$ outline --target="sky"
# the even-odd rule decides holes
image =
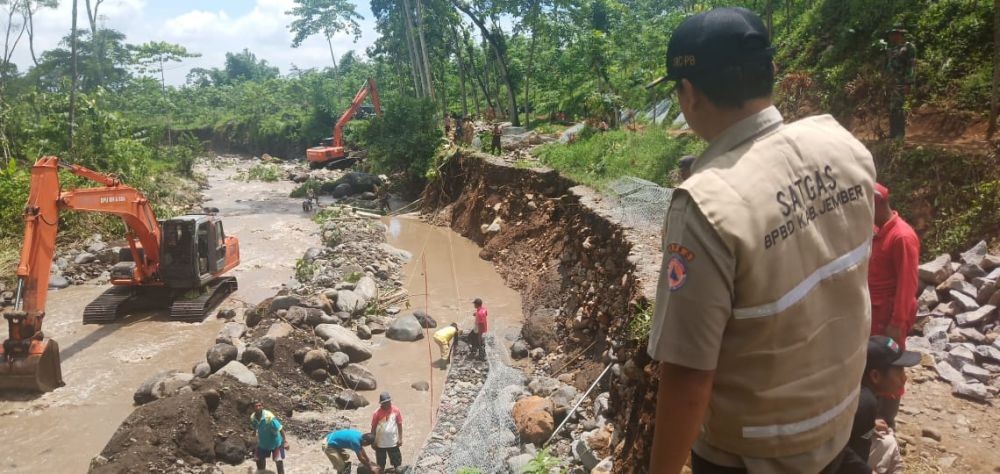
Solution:
[[[171,64],[165,74],[168,85],[183,85],[189,70],[196,67],[222,67],[226,52],[238,52],[246,48],[287,74],[293,65],[301,69],[331,66],[331,60],[326,40],[318,36],[309,38],[298,48],[291,48],[292,36],[287,27],[293,19],[284,13],[294,7],[294,0],[105,0],[98,10],[101,26],[123,32],[129,44],[138,44],[150,41],[164,41],[178,44],[203,56]],[[56,47],[61,38],[69,34],[71,28],[72,0],[61,0],[58,9],[42,10],[35,15],[35,53]],[[356,44],[348,34],[338,34],[333,39],[333,48],[338,57],[353,49],[360,54],[377,39],[374,20],[368,1],[352,0],[364,20],[360,22],[362,35]],[[25,36],[13,58],[20,71],[26,71],[32,64]],[[84,0],[78,0],[78,29],[89,28]]]

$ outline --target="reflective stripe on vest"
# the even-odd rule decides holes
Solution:
[[[772,316],[782,312],[801,300],[822,281],[833,276],[851,269],[867,260],[870,252],[871,242],[867,241],[861,245],[832,261],[817,269],[776,301],[752,307],[733,309],[735,319],[747,319]]]
[[[796,435],[814,429],[823,425],[832,420],[846,410],[857,397],[860,390],[860,384],[850,395],[834,407],[814,417],[800,421],[786,424],[762,426],[748,426],[742,428],[744,438],[765,438]]]

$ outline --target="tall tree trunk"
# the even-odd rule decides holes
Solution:
[[[423,77],[421,62],[418,58],[416,43],[413,32],[412,23],[412,14],[409,8],[409,4],[408,0],[403,0],[404,17],[403,18],[405,33],[407,40],[407,44],[410,57],[411,67],[414,77],[416,95],[420,98],[424,97],[423,86]]]
[[[451,28],[453,41],[455,45],[455,54],[458,62],[460,85],[461,94],[462,114],[463,117],[468,115],[467,93],[466,86],[466,73],[465,66],[462,55],[462,44],[459,39],[455,26],[452,23]]]
[[[532,26],[531,31],[532,36],[529,51],[529,58],[528,69],[525,74],[524,95],[524,101],[523,105],[525,109],[525,127],[530,127],[530,101],[529,94],[530,78],[534,73],[534,67],[536,47],[537,30],[533,27],[537,21],[538,16],[537,7],[538,3],[537,1],[532,5],[531,22]]]
[[[994,37],[994,43],[993,47],[994,51],[992,84],[991,99],[991,107],[987,132],[987,138],[992,138],[996,130],[998,114],[1000,116],[1000,0],[994,0],[994,23],[993,27]]]
[[[77,36],[78,36],[77,25],[78,0],[73,0],[72,9],[71,38],[72,74],[69,107],[69,119],[68,146],[71,155],[74,147],[75,109],[76,94],[78,77]]]
[[[38,62],[35,51],[33,46],[34,34],[33,16],[34,12],[32,9],[32,5],[31,1],[26,2],[27,24],[27,29],[29,48],[30,53],[33,63],[37,68]]]
[[[475,80],[472,88],[477,116],[481,116],[480,102],[476,87],[477,83],[483,93],[488,106],[492,107],[483,76],[485,72],[485,67],[479,68],[477,63],[475,54],[468,32],[463,29],[463,39],[470,62],[469,71]]]
[[[99,86],[103,84],[103,69],[105,56],[104,45],[104,39],[98,35],[98,10],[104,0],[95,0],[92,8],[91,0],[85,1],[91,34],[91,41],[96,43],[97,50],[96,73],[95,84]]]
[[[428,92],[429,97],[434,98],[433,78],[431,74],[431,68],[429,60],[425,38],[422,0],[416,0],[416,5],[417,9],[416,13],[417,21],[417,27],[419,35],[419,41],[425,73],[426,89]]]
[[[504,82],[507,87],[507,92],[510,118],[514,126],[519,126],[520,122],[517,107],[516,92],[513,86],[513,82],[506,63],[502,34],[500,30],[494,32],[489,30],[484,21],[473,13],[470,7],[461,0],[449,0],[453,5],[467,15],[479,28],[483,36],[487,41],[493,51],[497,61],[497,66]]]
[[[333,67],[333,71],[336,76],[338,74],[338,70],[336,56],[333,48],[331,34],[326,34],[325,36],[327,41]]]

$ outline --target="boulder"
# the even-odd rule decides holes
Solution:
[[[313,349],[306,347],[300,347],[293,352],[293,359],[296,363],[301,364],[303,363],[306,354]]]
[[[511,357],[515,360],[519,360],[525,358],[529,356],[529,350],[526,344],[522,341],[517,341],[512,344],[510,351]]]
[[[231,320],[236,317],[236,311],[233,309],[225,309],[219,310],[216,314],[216,318],[218,319]]]
[[[412,314],[405,314],[396,318],[389,327],[386,332],[386,337],[399,341],[414,341],[422,339],[424,336],[422,327],[418,319]]]
[[[347,366],[351,361],[348,355],[342,352],[331,352],[329,359],[329,363],[331,367],[342,368]]]
[[[342,198],[347,196],[351,194],[352,190],[350,185],[346,183],[344,183],[334,186],[332,193],[333,198]]]
[[[381,322],[375,321],[369,321],[366,325],[369,329],[372,335],[383,334],[386,332],[386,328]]]
[[[224,342],[219,339],[223,339],[226,341],[239,338],[246,332],[247,326],[240,322],[227,322],[219,332],[217,338],[217,342]]]
[[[328,352],[323,349],[315,349],[307,352],[304,357],[302,364],[302,368],[306,373],[310,373],[318,369],[329,369]]]
[[[418,391],[428,391],[430,387],[429,383],[425,381],[421,381],[411,384],[411,388]]]
[[[222,375],[230,377],[246,385],[253,386],[257,386],[258,382],[256,376],[244,365],[237,361],[233,360],[216,372],[217,375]]]
[[[977,264],[964,264],[958,269],[958,273],[963,275],[967,281],[971,281],[977,278],[983,277],[987,274],[983,268]]]
[[[989,393],[985,385],[978,383],[973,383],[959,382],[952,385],[952,394],[959,397],[970,399],[975,401],[984,402],[989,398]]]
[[[94,262],[97,258],[94,254],[87,252],[83,252],[79,254],[74,258],[74,263],[78,265],[86,264]]]
[[[339,370],[344,379],[351,388],[355,390],[375,390],[377,387],[377,382],[375,376],[366,368],[360,365],[353,363]]]
[[[279,296],[272,299],[268,307],[268,314],[272,314],[282,309],[287,310],[294,306],[302,306],[302,300],[299,296],[293,295],[287,295],[285,296]]]
[[[200,378],[204,378],[208,377],[212,373],[210,365],[207,362],[203,361],[198,363],[192,368],[192,372],[194,376]]]
[[[423,310],[417,310],[413,312],[413,316],[418,320],[422,328],[437,328],[437,321]]]
[[[557,380],[543,376],[539,376],[530,380],[527,387],[530,393],[537,396],[548,397],[563,385]]]
[[[998,282],[995,280],[988,280],[984,279],[983,283],[978,289],[976,300],[980,305],[988,304],[992,297],[997,293],[998,287]]]
[[[952,303],[958,304],[960,310],[968,312],[978,309],[980,307],[973,296],[966,295],[965,293],[954,290],[950,290],[948,294],[952,297]]]
[[[337,293],[337,298],[335,306],[336,310],[356,315],[362,314],[365,310],[367,306],[367,300],[363,298],[356,292],[352,290],[339,290]]]
[[[993,345],[982,345],[976,346],[975,353],[981,358],[989,361],[996,362],[1000,362],[1000,349],[996,346],[999,341],[995,341]]]
[[[961,262],[965,264],[980,265],[986,256],[988,249],[987,243],[984,241],[980,241],[969,249],[961,254],[960,257]]]
[[[974,326],[978,326],[991,321],[996,314],[997,308],[994,306],[988,304],[973,310],[956,315],[956,321],[958,325],[963,327]]]
[[[314,329],[315,333],[325,341],[324,347],[329,351],[334,352],[342,352],[346,354],[350,357],[351,362],[361,362],[370,359],[372,355],[370,348],[352,331],[342,326],[329,324],[321,324]]]
[[[991,372],[987,370],[972,364],[968,364],[963,367],[961,371],[963,375],[985,383],[989,381],[992,376]]]
[[[369,405],[369,401],[353,390],[346,389],[337,394],[335,400],[336,406],[340,409],[353,409],[362,408]]]
[[[548,397],[554,407],[553,411],[553,415],[558,419],[565,417],[576,401],[577,391],[573,386],[567,385],[563,385]]]
[[[236,435],[216,442],[214,446],[214,452],[217,459],[235,466],[241,464],[247,457],[247,453],[249,449],[242,439]]]
[[[535,456],[529,453],[524,453],[507,459],[507,464],[509,472],[513,474],[524,474],[529,472],[529,465]]]
[[[251,346],[245,349],[240,360],[244,365],[255,364],[261,367],[270,367],[270,361],[266,354],[259,347]]]
[[[928,310],[932,309],[940,303],[939,299],[934,287],[928,285],[923,291],[918,298],[918,307],[924,308]]]
[[[274,338],[265,336],[265,337],[260,338],[250,344],[250,347],[254,347],[260,349],[265,355],[269,360],[273,360],[275,350],[276,342]]]
[[[594,468],[600,461],[583,439],[577,439],[571,443],[571,450],[575,459],[582,464],[586,472],[588,472]]]
[[[325,369],[319,368],[309,372],[309,377],[315,381],[319,382],[323,382],[329,377],[329,373]]]
[[[549,400],[536,396],[530,396],[517,401],[514,405],[512,415],[522,442],[540,445],[549,439],[555,430],[555,423],[552,413],[553,406]]]
[[[590,472],[590,474],[611,474],[614,466],[613,461],[611,457],[607,457],[598,463]]]
[[[986,336],[983,333],[976,329],[971,327],[963,328],[958,330],[958,334],[962,336],[966,341],[971,342],[975,344],[986,344],[987,342]]]
[[[249,310],[245,312],[245,322],[248,327],[256,327],[260,323],[263,318],[262,312],[261,308],[257,307]]]
[[[136,405],[141,405],[162,398],[176,394],[181,387],[185,386],[194,378],[194,374],[183,373],[176,370],[164,370],[157,373],[145,380],[133,394],[133,400]]]
[[[947,361],[956,369],[961,370],[967,364],[975,364],[975,356],[972,350],[964,346],[957,345],[948,352]]]
[[[307,308],[305,311],[305,316],[304,321],[308,326],[313,327],[322,324],[330,324],[336,322],[336,320],[330,316],[326,314],[323,310],[315,308]]]
[[[938,374],[941,379],[953,384],[956,383],[964,382],[964,378],[961,373],[952,366],[952,365],[945,361],[940,361],[936,363],[935,368]]]
[[[987,255],[980,264],[984,270],[990,272],[991,278],[994,279],[1000,279],[1000,272],[996,271],[1000,268],[1000,255]]]
[[[61,289],[66,288],[70,286],[70,282],[66,278],[61,275],[51,275],[49,278],[48,289]]]
[[[541,348],[548,352],[552,352],[558,348],[558,338],[556,332],[557,324],[556,320],[558,313],[555,309],[540,308],[531,313],[530,317],[526,318],[522,330],[522,335],[525,341],[533,348]]]
[[[264,337],[273,339],[277,339],[289,336],[293,330],[292,326],[287,323],[283,321],[278,321],[271,325],[268,329]]]
[[[206,359],[212,371],[215,372],[232,361],[236,361],[238,354],[237,348],[230,344],[220,343],[211,347],[206,354]]]
[[[933,285],[937,285],[945,281],[954,272],[951,267],[951,257],[947,254],[943,254],[932,261],[923,264],[918,267],[918,272],[920,280]]]
[[[943,283],[937,287],[938,290],[947,293],[948,291],[953,290],[960,292],[967,296],[974,298],[978,295],[978,290],[974,285],[964,279],[960,274],[956,273],[950,277]]]
[[[358,338],[364,340],[370,340],[372,337],[372,331],[367,325],[363,324],[359,324],[357,327],[356,332]]]
[[[360,278],[355,285],[354,292],[366,301],[374,301],[378,295],[378,289],[377,284],[374,279],[367,275]]]

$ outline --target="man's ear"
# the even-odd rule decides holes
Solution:
[[[883,375],[881,371],[877,369],[871,369],[865,374],[868,378],[873,384],[880,384],[883,379]]]

